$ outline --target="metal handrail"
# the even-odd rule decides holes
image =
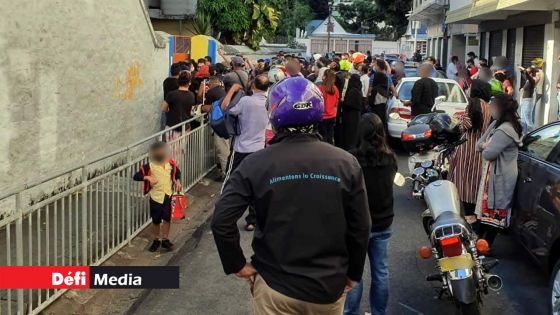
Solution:
[[[62,176],[66,174],[74,172],[84,167],[98,162],[111,157],[125,152],[135,147],[148,141],[152,140],[157,137],[160,137],[172,130],[177,128],[182,127],[189,123],[200,119],[206,115],[204,114],[193,117],[185,121],[163,130],[152,135],[127,146],[98,158],[89,161],[80,165],[55,174],[32,182],[23,184],[23,186],[18,188],[12,189],[6,193],[0,194],[0,201],[7,198],[11,197],[25,190],[33,188],[38,186],[46,182],[53,180]]]
[[[148,141],[162,139],[173,130],[180,128],[181,132],[173,135],[172,139],[168,141],[173,158],[181,170],[181,180],[184,191],[188,191],[215,167],[215,153],[210,125],[203,120],[204,115],[198,115],[186,121],[147,137],[127,146],[77,167],[28,185],[16,192],[6,195],[15,198],[15,211],[0,220],[0,244],[5,250],[0,251],[0,265],[42,265],[99,265],[132,241],[134,237],[150,224],[148,199],[142,192],[142,183],[133,180],[133,176],[138,170],[138,164],[148,162],[148,150],[146,146],[139,146]],[[30,289],[0,290],[0,314],[33,314],[38,314],[63,294],[67,290]],[[25,189],[30,189],[59,177],[80,171],[81,175],[76,174],[77,184],[73,186],[67,186],[44,199],[31,203],[24,202]],[[126,153],[126,161],[114,167],[104,169],[93,177],[88,173],[95,164],[106,159],[109,163],[112,157],[121,153]],[[200,120],[200,126],[187,131],[186,125],[196,120]]]

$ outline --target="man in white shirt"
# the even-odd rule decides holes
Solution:
[[[456,56],[452,56],[450,62],[447,66],[446,73],[446,75],[448,79],[457,80],[458,76],[457,62],[458,63],[459,62],[459,58]]]

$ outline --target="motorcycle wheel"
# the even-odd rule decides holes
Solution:
[[[480,315],[482,314],[480,308],[480,306],[478,302],[468,304],[462,303],[459,304],[460,314],[463,315]]]

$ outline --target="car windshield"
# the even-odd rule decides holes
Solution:
[[[415,67],[405,66],[404,70],[406,77],[412,77],[417,76],[417,68]]]
[[[463,94],[459,85],[455,83],[441,82],[436,82],[438,86],[438,96],[446,96],[446,102],[457,103],[466,103],[466,100]],[[404,81],[400,87],[398,92],[400,100],[411,100],[411,91],[415,81]]]

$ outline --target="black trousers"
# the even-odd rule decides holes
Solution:
[[[228,180],[231,175],[244,159],[252,153],[246,153],[236,152],[231,149],[231,153],[228,159],[228,168],[226,173],[226,177],[224,181],[224,186],[226,185]],[[247,208],[249,212],[245,219],[247,224],[256,225],[256,216],[254,207],[255,206],[251,205]]]
[[[334,144],[334,132],[335,118],[330,118],[332,119],[325,119],[320,122],[318,126],[318,130],[320,135],[322,136],[324,141],[331,144]]]

